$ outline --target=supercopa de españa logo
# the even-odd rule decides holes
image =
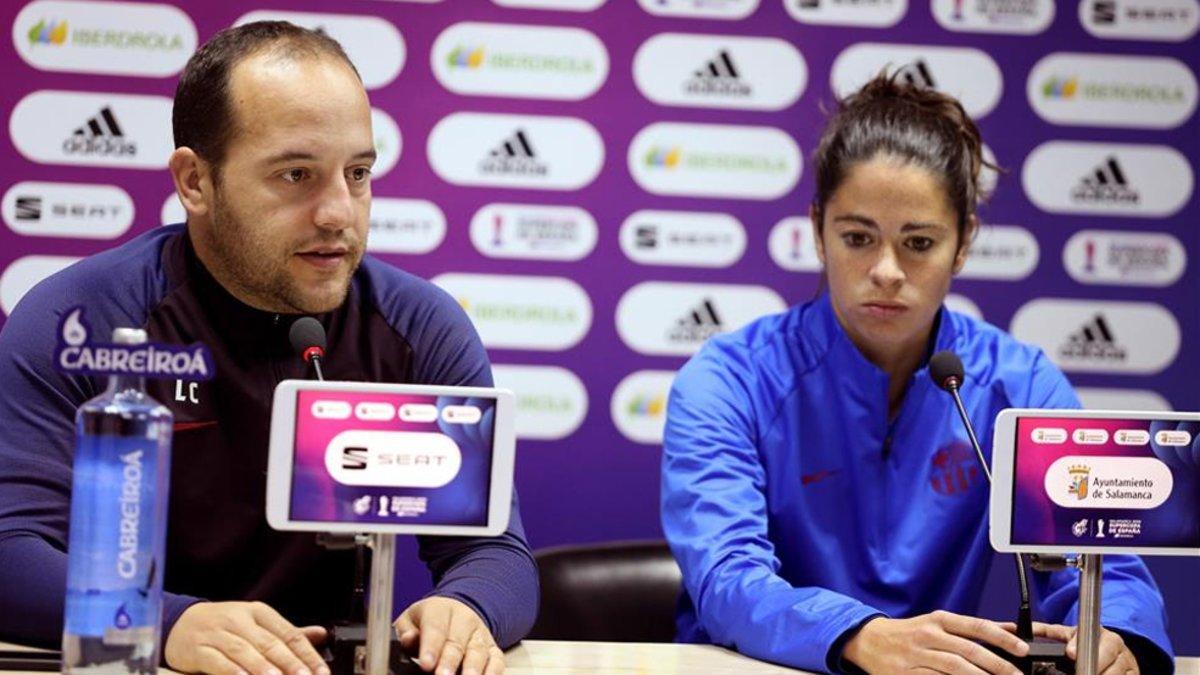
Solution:
[[[210,380],[215,376],[214,362],[206,346],[200,342],[185,346],[162,343],[124,344],[88,342],[91,331],[85,320],[83,306],[67,310],[59,325],[54,360],[55,365],[60,371],[72,375],[124,375],[157,379]]]

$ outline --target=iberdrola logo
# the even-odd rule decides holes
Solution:
[[[1078,77],[1064,78],[1053,77],[1046,80],[1043,85],[1043,94],[1046,98],[1067,99],[1073,99],[1077,93],[1078,87]]]
[[[484,57],[484,51],[483,47],[467,48],[460,46],[450,52],[447,58],[448,62],[451,67],[463,67],[472,69],[476,69],[482,64]]]
[[[1068,490],[1068,494],[1074,494],[1078,500],[1083,500],[1087,497],[1088,491],[1088,481],[1090,474],[1090,467],[1086,465],[1072,465],[1067,469],[1071,478],[1071,484]]]
[[[660,417],[664,412],[666,403],[665,399],[662,395],[654,396],[637,395],[628,405],[627,410],[630,415],[636,417]]]
[[[666,149],[655,146],[650,149],[646,154],[645,161],[648,166],[657,167],[664,167],[670,169],[675,168],[679,163],[681,157],[682,151],[680,147],[676,146]]]
[[[68,25],[67,21],[55,22],[47,22],[43,19],[36,24],[28,31],[27,36],[31,45],[42,44],[49,44],[60,45],[65,43],[68,32]]]

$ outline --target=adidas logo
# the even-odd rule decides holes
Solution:
[[[739,72],[727,50],[723,49],[715,57],[694,73],[694,77],[685,84],[685,91],[690,94],[747,97],[752,93],[751,87],[740,79]]]
[[[21,221],[36,221],[41,219],[42,213],[42,198],[33,196],[17,196],[15,203],[15,219]]]
[[[549,166],[537,160],[537,156],[524,130],[518,129],[513,135],[491,151],[481,164],[481,171],[490,174],[547,175]]]
[[[723,332],[723,325],[711,299],[706,298],[696,307],[680,318],[668,333],[668,339],[674,342],[700,343],[717,334]]]
[[[71,136],[63,141],[63,149],[66,154],[113,156],[135,156],[137,152],[136,143],[126,139],[121,127],[109,106],[105,106],[97,115],[87,120],[85,124],[74,131]]]
[[[1074,201],[1089,203],[1104,203],[1137,204],[1140,200],[1140,193],[1129,186],[1125,174],[1115,156],[1110,156],[1090,173],[1084,176],[1076,187],[1072,189],[1071,197]]]
[[[1065,358],[1078,360],[1123,361],[1127,358],[1127,352],[1125,348],[1117,344],[1110,328],[1103,314],[1097,314],[1094,319],[1083,326],[1076,332],[1070,335],[1066,343],[1060,347],[1060,355]]]
[[[918,60],[901,68],[897,73],[898,79],[914,87],[927,88],[936,88],[936,82],[932,75],[927,63],[922,59]]]

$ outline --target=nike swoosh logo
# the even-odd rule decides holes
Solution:
[[[172,429],[176,432],[185,431],[209,427],[217,425],[217,421],[214,420],[210,421],[188,422],[175,422]]]

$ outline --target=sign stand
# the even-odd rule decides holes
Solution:
[[[1079,619],[1077,633],[1077,674],[1082,675],[1098,675],[1098,661],[1101,632],[1100,612],[1101,604],[1102,554],[1084,554],[1075,558],[1072,564],[1079,569],[1080,579]]]
[[[391,617],[392,613],[396,542],[396,534],[370,534],[370,545],[373,551],[371,568],[366,647],[366,675],[388,675],[389,670],[392,626]]]

